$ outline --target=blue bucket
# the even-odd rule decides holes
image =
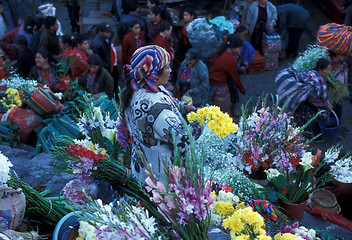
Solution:
[[[72,239],[68,237],[69,234],[71,230],[74,231],[79,229],[73,228],[77,226],[78,226],[79,223],[78,216],[83,212],[79,211],[75,211],[66,215],[62,218],[60,220],[56,226],[53,235],[53,240],[70,240]],[[72,233],[70,234],[71,236],[72,234]],[[74,238],[75,239],[77,236]]]
[[[339,120],[335,112],[333,111],[331,112],[334,114],[335,118],[328,117],[327,120],[325,120],[319,121],[319,125],[321,133],[321,139],[324,141],[330,142],[335,141],[338,136],[340,128],[340,125]]]

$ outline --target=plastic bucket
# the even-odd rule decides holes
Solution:
[[[340,125],[339,120],[335,112],[333,111],[331,112],[334,114],[335,118],[328,117],[327,120],[325,120],[319,121],[319,125],[321,133],[321,139],[325,141],[335,141],[339,133]]]
[[[78,220],[78,216],[76,215],[80,215],[83,212],[79,211],[74,211],[76,212],[72,212],[66,215],[62,218],[60,220],[57,224],[54,231],[53,236],[53,240],[66,240],[72,239],[71,238],[67,236],[72,235],[73,235],[70,231],[70,230],[74,231],[79,229],[73,229],[73,227],[76,227],[79,221]],[[77,235],[75,238],[72,238],[73,239],[76,239]]]

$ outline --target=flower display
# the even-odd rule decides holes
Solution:
[[[300,55],[294,62],[292,66],[296,71],[301,72],[305,72],[314,69],[319,58],[325,58],[330,59],[329,53],[327,48],[315,45],[309,45],[306,50],[302,53]]]
[[[227,217],[231,216],[235,210],[236,205],[238,205],[240,201],[239,197],[234,195],[233,193],[224,191],[225,190],[220,190],[218,194],[216,194],[213,190],[212,194],[215,198],[214,202],[215,203],[210,206],[210,210],[211,216],[210,223],[212,226],[221,227],[222,223],[223,220]]]
[[[352,160],[351,156],[347,156],[347,155],[338,160],[330,166],[330,174],[338,181],[344,183],[352,183]]]
[[[81,208],[83,216],[80,217],[79,235],[79,239],[103,239],[110,240],[137,239],[142,240],[165,239],[162,233],[157,229],[155,218],[153,217],[149,217],[149,213],[141,207],[131,205],[124,200],[123,199],[116,202],[116,204],[103,204],[101,200],[97,199],[84,206]]]
[[[313,240],[318,240],[320,239],[317,235],[315,230],[313,229],[307,229],[306,227],[302,226],[300,226],[298,222],[296,222],[292,224],[292,226],[286,225],[288,226],[282,226],[278,231],[279,233],[275,235],[274,239],[294,239]]]
[[[236,140],[238,164],[237,166],[240,170],[244,169],[249,173],[257,171],[261,168],[265,170],[271,168],[290,172],[294,170],[297,165],[299,165],[309,143],[302,138],[303,129],[295,127],[292,123],[292,118],[276,105],[274,104],[272,108],[264,107],[254,112],[246,118],[242,116],[239,123],[239,129],[237,133]]]
[[[223,138],[229,135],[229,134],[236,133],[238,128],[238,126],[237,125],[233,123],[232,118],[226,113],[221,112],[220,107],[215,106],[212,106],[208,107],[204,107],[194,112],[189,113],[187,116],[188,121],[196,121],[203,125],[204,124],[206,123],[208,128],[212,131],[217,135]]]
[[[322,160],[322,151],[318,149],[314,155],[310,152],[305,152],[302,159],[293,171],[283,171],[278,168],[278,173],[272,175],[272,171],[266,171],[269,183],[273,185],[278,192],[278,197],[287,202],[298,204],[303,202],[307,199],[309,194],[315,190],[323,186],[326,182],[331,181],[332,177],[330,173],[326,172],[318,176],[317,173],[325,164]]]
[[[21,107],[22,105],[22,100],[20,94],[18,90],[12,88],[8,88],[3,94],[3,96],[0,100],[1,108],[1,112],[10,112],[13,106]]]
[[[146,172],[148,176],[145,181],[147,184],[146,188],[152,197],[149,199],[157,205],[158,209],[173,227],[173,228],[182,239],[209,239],[207,234],[209,218],[210,218],[209,211],[210,207],[213,203],[214,197],[211,193],[212,189],[210,179],[205,179],[203,169],[204,164],[203,157],[195,154],[194,149],[195,149],[193,136],[189,135],[190,140],[189,151],[182,157],[179,151],[176,147],[174,154],[174,166],[170,166],[168,162],[164,159],[164,183],[159,181],[153,173],[150,166],[143,157],[142,160],[146,168]]]
[[[10,178],[9,173],[10,169],[13,165],[5,155],[3,155],[0,151],[0,187],[6,186],[7,183]]]
[[[236,239],[258,239],[269,240],[272,238],[267,235],[266,231],[264,230],[265,224],[263,217],[258,213],[254,211],[251,207],[247,207],[241,203],[236,208],[232,215],[223,220],[222,225],[224,229],[230,229],[231,239],[235,240]]]

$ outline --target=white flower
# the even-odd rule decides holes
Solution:
[[[333,163],[338,159],[340,151],[341,151],[342,147],[339,148],[335,146],[334,146],[330,148],[325,152],[325,156],[324,161],[327,163]]]
[[[303,166],[305,170],[313,168],[312,164],[311,166],[312,162],[312,158],[313,156],[311,152],[305,152],[303,155],[302,160],[299,164]]]
[[[9,173],[10,169],[13,165],[5,155],[3,155],[0,151],[0,186],[5,185],[10,178]]]
[[[278,177],[281,173],[276,169],[272,169],[272,168],[264,171],[267,175],[267,179],[270,181],[276,177]]]
[[[57,92],[59,93],[54,93],[54,94],[60,101],[62,99],[63,93],[61,92]]]
[[[314,239],[316,236],[316,231],[313,229],[309,229],[307,234],[310,239]]]

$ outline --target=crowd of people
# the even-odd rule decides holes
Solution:
[[[241,80],[241,75],[253,61],[257,51],[263,55],[262,43],[263,33],[285,32],[289,35],[286,51],[287,57],[297,57],[299,39],[309,19],[309,12],[300,6],[292,4],[284,4],[277,7],[268,0],[247,1],[247,13],[233,34],[226,36],[212,58],[202,59],[198,50],[193,48],[187,37],[187,28],[197,17],[195,9],[186,6],[183,12],[184,26],[179,29],[181,37],[177,37],[176,27],[165,5],[156,0],[148,0],[149,17],[140,16],[138,1],[122,1],[122,12],[115,8],[116,28],[103,21],[97,27],[97,34],[92,40],[83,34],[78,34],[77,12],[79,8],[77,1],[67,1],[71,24],[71,33],[66,33],[59,37],[57,33],[59,25],[56,17],[52,16],[31,18],[26,17],[22,26],[14,40],[18,52],[18,56],[13,66],[22,77],[36,80],[50,87],[54,91],[58,91],[59,80],[56,74],[58,61],[71,61],[69,76],[72,81],[78,79],[79,84],[97,99],[103,92],[111,98],[119,99],[119,93],[123,91],[121,102],[122,109],[134,141],[135,146],[141,146],[144,154],[154,156],[155,152],[168,154],[167,149],[172,149],[172,128],[177,132],[180,145],[185,142],[187,137],[182,126],[182,114],[208,104],[216,105],[236,120],[240,115],[237,106],[241,94],[246,94],[246,89]],[[307,73],[295,74],[289,71],[281,79],[299,78],[300,83],[306,83],[312,86],[302,104],[294,106],[296,121],[302,125],[305,119],[322,108],[331,111],[334,107],[329,102],[324,79],[330,72],[333,65],[326,59],[320,59],[315,70]],[[140,173],[141,162],[134,160],[135,170]],[[162,170],[161,158],[152,166]],[[0,26],[0,37],[5,34],[6,28]],[[118,56],[117,47],[121,43],[122,55]],[[0,17],[0,25],[4,25],[4,20]],[[0,0],[0,14],[3,4]]]

